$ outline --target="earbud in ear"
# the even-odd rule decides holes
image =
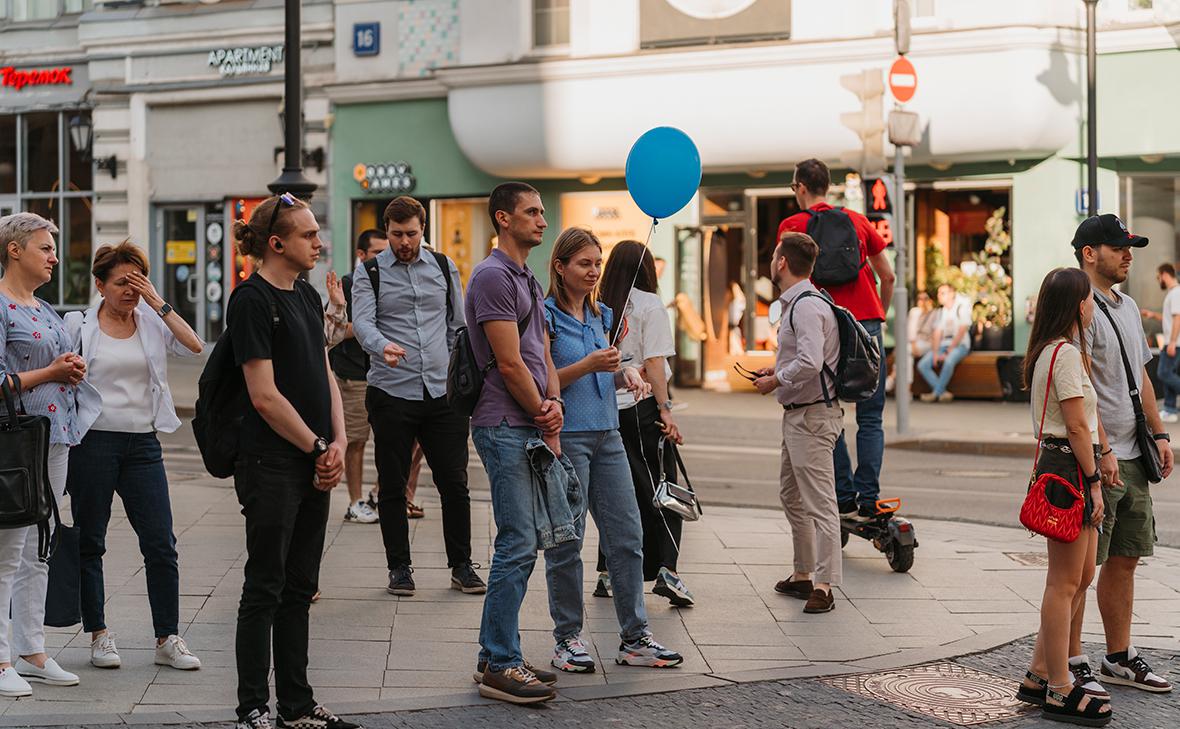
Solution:
[[[282,242],[281,240],[277,240],[274,244],[276,251],[282,251],[284,247]]]

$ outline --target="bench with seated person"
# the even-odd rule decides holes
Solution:
[[[938,289],[937,295],[940,306],[936,313],[931,340],[931,349],[919,359],[916,367],[932,390],[920,396],[923,402],[949,402],[955,398],[948,388],[956,367],[970,352],[971,341],[968,334],[971,326],[971,303],[964,297],[960,297],[950,284],[942,284]]]

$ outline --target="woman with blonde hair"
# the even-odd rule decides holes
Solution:
[[[603,256],[601,244],[591,231],[569,227],[557,237],[550,263],[550,290],[544,306],[553,362],[561,383],[565,419],[561,434],[561,448],[573,466],[598,529],[600,543],[615,584],[615,608],[622,638],[615,660],[618,664],[666,668],[683,662],[681,655],[655,642],[648,628],[643,591],[643,532],[626,453],[620,435],[616,388],[623,388],[642,399],[650,389],[633,367],[621,367],[619,350],[606,339],[612,323],[612,311],[596,301],[595,292],[602,270]],[[595,663],[582,639],[583,603],[581,546],[585,531],[585,513],[577,523],[578,539],[545,551],[548,593],[556,643],[552,666],[566,672],[594,672]]]
[[[85,360],[89,381],[102,394],[102,408],[97,420],[78,446],[71,451],[67,484],[75,525],[79,533],[80,595],[84,630],[91,633],[91,664],[99,668],[119,668],[122,661],[105,620],[103,559],[114,494],[119,494],[143,555],[148,596],[156,641],[154,663],[182,670],[200,669],[200,660],[190,652],[179,634],[179,571],[167,477],[157,432],[171,433],[180,428],[167,378],[167,355],[191,357],[202,353],[204,343],[188,324],[158,293],[148,277],[148,260],[141,249],[126,240],[118,245],[102,245],[95,254],[91,271],[101,300],[85,312],[71,312],[64,317],[76,349]]]

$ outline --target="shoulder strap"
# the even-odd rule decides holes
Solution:
[[[446,305],[448,322],[452,321],[454,317],[452,298],[453,286],[448,257],[443,253],[436,251],[431,251],[432,255],[439,266],[444,276],[446,283]],[[375,292],[377,287],[374,287]]]
[[[1058,343],[1054,349],[1051,357],[1048,375],[1046,381],[1045,394],[1043,402],[1042,414],[1038,431],[1038,442],[1034,454],[1034,459],[1033,468],[1034,474],[1039,458],[1040,446],[1043,439],[1043,428],[1047,407],[1048,398],[1050,389],[1053,385],[1053,369],[1060,349],[1067,343],[1063,341]]]
[[[1134,372],[1130,364],[1125,346],[1117,325],[1106,304],[1097,294],[1094,298],[1095,303],[1110,322],[1113,331],[1118,342],[1121,356],[1126,375],[1131,400],[1136,417],[1140,417],[1143,413],[1139,389],[1135,385]]]
[[[665,478],[663,455],[663,450],[665,446],[669,447],[673,455],[677,469],[684,482],[683,486],[695,495],[695,490],[692,486],[688,476],[687,471],[678,448],[674,442],[667,441],[662,436],[660,442],[659,457],[661,476],[660,480],[663,481]],[[699,497],[694,499],[698,513],[703,514],[703,510],[701,506]]]
[[[363,265],[368,275],[373,291],[375,302],[378,296],[380,285],[378,263],[376,256],[364,262]]]

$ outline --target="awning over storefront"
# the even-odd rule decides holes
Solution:
[[[460,147],[476,165],[493,175],[523,177],[564,177],[589,174],[619,174],[631,143],[646,129],[659,125],[679,126],[695,139],[706,168],[713,170],[762,170],[788,166],[809,156],[834,161],[860,145],[857,136],[840,122],[841,114],[860,110],[860,100],[838,82],[841,76],[872,68],[888,69],[893,43],[885,39],[857,45],[852,58],[847,44],[825,43],[773,44],[720,50],[654,53],[639,56],[567,60],[440,71],[439,78],[448,88],[450,122]],[[1062,43],[1056,29],[1019,28],[944,34],[921,45],[909,56],[918,72],[918,91],[907,108],[920,113],[925,129],[924,143],[913,151],[915,163],[1038,158],[1077,144],[1083,65],[1077,48]],[[894,104],[886,91],[886,114]]]

